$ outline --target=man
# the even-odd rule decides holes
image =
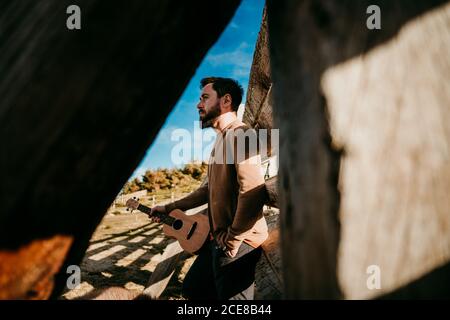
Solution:
[[[212,77],[202,79],[200,101],[197,106],[202,128],[213,127],[218,135],[209,162],[207,183],[186,197],[165,206],[155,206],[152,211],[169,212],[175,209],[186,210],[208,203],[208,213],[211,230],[211,239],[203,246],[185,278],[183,285],[183,295],[190,299],[253,299],[255,266],[261,254],[261,245],[268,237],[267,225],[262,212],[265,196],[264,179],[261,170],[260,157],[256,148],[247,143],[246,132],[249,143],[253,131],[237,118],[237,110],[242,100],[243,88],[233,79]]]

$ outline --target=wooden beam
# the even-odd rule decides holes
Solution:
[[[389,277],[383,287],[388,290],[401,284],[399,280],[410,281],[419,273],[449,258],[448,212],[450,207],[445,195],[448,188],[448,155],[443,151],[450,149],[448,123],[449,87],[448,58],[450,51],[445,35],[449,34],[449,16],[446,1],[321,1],[269,0],[267,4],[270,53],[274,100],[274,128],[280,128],[279,182],[280,190],[281,238],[286,298],[317,298],[368,297],[374,294],[366,287],[367,267],[380,261],[387,261],[380,270]],[[380,5],[382,18],[382,30],[368,30],[366,8],[372,4]],[[430,190],[428,196],[435,197],[426,207],[408,196],[411,184],[418,198],[421,190]],[[433,114],[413,121],[407,116],[420,113],[423,108],[433,108]],[[440,141],[421,156],[422,147],[416,141]],[[396,108],[398,112],[380,114],[383,106]],[[405,157],[419,159],[428,165],[404,161]],[[404,149],[404,142],[417,146],[416,151]],[[433,229],[442,228],[438,238],[433,238]],[[411,245],[425,240],[419,251]],[[433,217],[423,232],[422,228],[429,217]],[[384,202],[378,202],[376,196],[384,195]],[[406,211],[401,207],[415,201]],[[386,138],[386,128],[393,134]],[[439,140],[426,140],[427,135]],[[406,116],[404,125],[398,120]],[[375,159],[383,160],[384,165],[377,163]],[[388,252],[390,260],[382,259]],[[371,177],[379,179],[374,185]],[[410,31],[403,32],[405,25]]]
[[[62,252],[60,258],[65,261],[64,266],[46,275],[39,274],[24,281],[20,290],[11,291],[11,275],[2,274],[0,278],[0,296],[12,298],[26,298],[27,294],[42,277],[47,277],[52,284],[53,274],[58,272],[55,295],[59,293],[66,281],[65,266],[79,263],[87,247],[89,238],[124,183],[139,163],[206,53],[219,36],[241,2],[237,0],[179,2],[174,0],[116,2],[93,0],[45,0],[41,1],[25,0],[18,2],[1,2],[0,7],[0,132],[0,202],[2,206],[0,217],[0,252],[9,251],[19,254],[20,250],[37,239],[48,239],[60,234],[73,238],[73,243],[69,250]],[[76,3],[82,10],[81,30],[66,29],[67,7]],[[27,261],[14,261],[43,266],[50,264],[38,256],[28,256]],[[10,260],[0,260],[0,269],[9,264]]]

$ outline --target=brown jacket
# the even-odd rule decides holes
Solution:
[[[246,152],[238,159],[237,147],[239,146],[237,135],[232,133],[244,133],[249,129],[243,122],[227,114],[220,121],[217,139],[209,161],[207,183],[186,197],[165,206],[168,213],[176,208],[186,210],[208,203],[208,212],[212,224],[211,229],[215,238],[219,244],[224,245],[231,250],[237,250],[243,241],[256,248],[262,244],[268,237],[268,231],[266,222],[262,212],[266,194],[263,175],[261,171],[261,164],[260,155],[256,152],[250,153],[246,143]],[[232,146],[235,152],[230,151]],[[218,153],[223,151],[222,156]]]

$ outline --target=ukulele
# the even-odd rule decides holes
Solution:
[[[169,214],[157,212],[151,213],[151,208],[141,204],[135,199],[129,199],[126,203],[127,207],[133,210],[137,209],[142,212],[159,218],[163,224],[163,231],[167,236],[177,239],[184,250],[190,253],[195,253],[202,247],[209,235],[210,228],[209,224],[209,220],[206,215],[199,213],[191,215],[187,215],[182,211],[178,209],[173,210]]]

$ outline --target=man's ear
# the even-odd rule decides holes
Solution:
[[[230,94],[226,94],[221,98],[223,105],[224,109],[228,111],[231,110],[232,110],[232,99]]]

